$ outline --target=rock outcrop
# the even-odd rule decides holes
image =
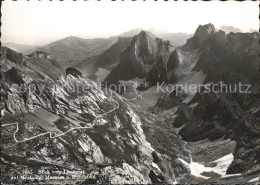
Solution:
[[[227,34],[231,33],[231,32],[235,33],[239,32],[243,32],[238,28],[236,28],[232,26],[221,26],[220,30],[222,30]]]
[[[75,76],[73,77],[83,77],[82,73],[77,69],[75,68],[70,67],[66,69],[66,73],[67,77],[69,75]]]
[[[144,77],[151,72],[155,65],[159,65],[165,68],[167,64],[168,59],[170,55],[170,45],[169,41],[164,41],[161,39],[157,38],[153,35],[151,33],[142,31],[132,39],[130,46],[121,54],[120,58],[120,62],[116,68],[111,72],[105,80],[105,82],[110,83],[115,83],[121,80],[130,80],[134,78],[139,77],[139,78]]]
[[[133,37],[118,37],[117,41],[114,43],[108,48],[103,52],[101,54],[85,58],[85,59],[79,62],[72,65],[74,67],[80,70],[83,74],[85,76],[96,81],[103,81],[112,70],[115,69],[120,61],[120,56],[123,51],[130,45],[132,38]],[[101,70],[101,75],[100,73]]]
[[[2,161],[1,168],[6,170],[2,175],[2,182],[11,183],[22,183],[23,179],[17,180],[10,180],[12,174],[22,175],[24,169],[35,170],[35,175],[39,175],[37,171],[43,166],[48,170],[58,170],[62,169],[77,170],[85,170],[85,178],[81,178],[80,182],[97,175],[102,176],[107,176],[109,180],[114,183],[151,183],[149,174],[152,169],[159,175],[160,171],[152,165],[153,161],[152,153],[154,150],[147,141],[141,126],[141,119],[131,107],[118,95],[112,92],[104,92],[93,82],[78,75],[74,76],[70,74],[66,76],[62,75],[57,79],[49,77],[49,79],[44,81],[38,76],[33,75],[36,71],[28,66],[23,66],[18,65],[7,71],[3,71],[3,78],[1,84],[5,98],[5,104],[2,108],[1,112],[2,134]],[[71,175],[62,172],[61,175],[69,177]],[[49,183],[49,180],[44,179],[40,182]],[[28,182],[39,182],[37,179]],[[25,89],[19,89],[22,84]],[[27,61],[33,60],[27,57]],[[33,71],[33,74],[27,71]],[[43,75],[47,77],[48,73]],[[16,164],[11,166],[7,164]]]

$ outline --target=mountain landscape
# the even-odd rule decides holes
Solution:
[[[144,184],[159,183],[176,184],[221,183],[259,183],[260,171],[260,85],[259,32],[243,33],[232,27],[226,26],[218,30],[211,23],[204,25],[199,25],[193,34],[169,33],[154,29],[148,30],[137,29],[105,39],[83,39],[71,36],[40,47],[16,50],[12,45],[1,46],[1,135],[1,181],[5,184],[130,184]],[[244,84],[242,90],[237,85]],[[196,88],[187,89],[192,86]]]

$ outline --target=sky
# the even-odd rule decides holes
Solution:
[[[74,1],[70,0],[60,1],[54,1],[44,0],[40,1],[32,0],[28,1],[24,0],[15,1],[9,0],[2,1],[2,28],[1,26],[2,35],[1,42],[13,42],[21,44],[43,45],[68,36],[75,36],[83,38],[89,38],[100,37],[104,38],[137,28],[148,29],[154,28],[170,32],[175,32],[194,33],[198,25],[213,23],[217,29],[225,25],[233,26],[247,32],[251,29],[259,30],[259,3],[250,1],[246,2],[228,1],[229,2],[213,1],[208,2],[198,1],[155,1],[151,0],[141,1],[133,1],[129,0],[121,1],[101,0],[102,1],[92,0],[86,1],[80,0]]]

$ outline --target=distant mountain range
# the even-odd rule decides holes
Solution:
[[[232,26],[221,26],[223,27],[219,28],[227,34],[229,34],[231,32],[235,33],[239,32],[243,32],[238,28],[236,28]]]
[[[176,33],[172,33],[161,30],[160,30],[153,28],[151,29],[146,30],[142,29],[137,29],[131,30],[127,32],[120,34],[120,37],[132,37],[138,34],[142,31],[150,32],[151,33],[157,37],[158,37],[164,40],[169,40],[174,47],[176,47],[185,44],[186,40],[191,37],[192,37],[193,34],[182,33],[180,32]]]
[[[38,47],[40,46],[35,45],[31,45],[19,44],[11,42],[5,42],[7,43],[2,43],[2,45],[7,47],[17,52],[24,53],[25,53]]]

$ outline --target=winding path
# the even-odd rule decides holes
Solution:
[[[48,132],[42,133],[32,137],[21,140],[17,140],[16,135],[16,134],[19,130],[19,123],[17,122],[13,123],[0,125],[3,127],[9,126],[16,125],[16,130],[13,134],[13,139],[14,137],[15,142],[20,143],[28,141],[44,135],[49,135],[50,138],[57,138],[62,136],[74,130],[81,129],[86,129],[94,127],[92,126],[94,125],[83,127],[78,127],[72,128],[68,130],[67,131],[60,134],[54,135],[53,136],[52,132]],[[97,116],[95,116],[95,118],[93,122],[97,121],[97,119],[103,117],[103,116],[108,114],[114,111],[119,108],[119,103],[113,99],[115,98],[111,97],[113,96],[113,90],[112,92],[110,88],[110,97],[109,99],[116,103],[116,106],[112,109],[107,112],[104,113]],[[137,94],[139,98],[142,98],[142,95],[138,94],[135,88],[135,93]],[[131,102],[136,99],[138,98],[132,98],[134,99],[130,99]],[[124,99],[128,100],[128,99],[121,97]],[[136,83],[134,82],[130,81],[132,82],[130,83]]]

